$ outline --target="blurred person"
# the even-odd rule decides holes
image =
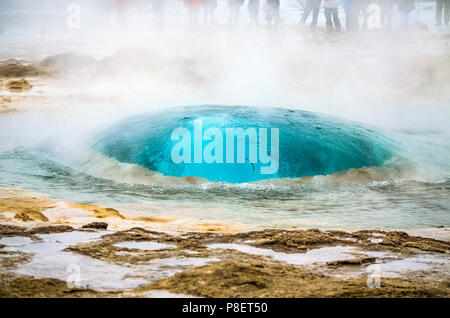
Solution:
[[[162,27],[162,23],[164,7],[164,0],[151,0],[151,4],[155,20],[155,22],[158,27]]]
[[[259,7],[260,5],[259,0],[249,0],[247,7],[247,9],[249,13],[250,18],[250,22],[254,25],[258,25]]]
[[[320,8],[321,2],[321,0],[306,0],[306,2],[304,12],[300,21],[301,25],[305,25],[306,22],[310,14],[312,13],[312,16],[311,29],[315,29],[317,25],[318,21],[318,16]]]
[[[338,9],[340,2],[340,0],[324,0],[324,15],[325,13],[327,31],[332,33],[333,29],[334,24],[334,28],[337,32],[341,31],[341,24],[339,18]]]
[[[415,4],[414,0],[398,0],[398,10],[401,14],[401,21],[400,25],[403,30],[409,29],[408,28],[408,24],[409,16],[410,12],[414,10],[415,8]]]
[[[203,9],[203,19],[204,24],[213,24],[214,22],[214,12],[217,7],[217,0],[202,0],[201,4]]]
[[[447,25],[449,24],[450,10],[450,0],[436,0],[436,25],[440,26],[441,24],[442,26],[442,20],[444,20],[444,24]]]
[[[239,24],[240,7],[244,2],[244,0],[227,0],[228,6],[228,24],[231,25],[235,25]]]
[[[185,4],[188,9],[190,22],[192,26],[194,26],[198,25],[199,13],[199,9],[201,4],[201,0],[185,0]]]
[[[128,9],[129,4],[129,0],[115,0],[117,13],[117,16],[119,24],[124,24],[126,19],[126,13]]]
[[[280,11],[279,13],[280,5],[280,0],[267,0],[266,7],[266,19],[269,25],[277,25],[280,21]]]
[[[358,16],[362,17],[362,29],[363,31],[367,31],[368,27],[368,20],[369,14],[368,9],[369,5],[373,2],[370,0],[356,0],[357,6],[357,16],[360,15]]]
[[[380,0],[379,2],[381,11],[381,15],[380,19],[382,29],[390,30],[391,28],[392,20],[392,16],[394,4],[394,0]]]
[[[344,5],[345,17],[345,26],[347,31],[355,31],[359,29],[358,14],[358,3],[356,3],[360,0],[344,0],[343,5]]]

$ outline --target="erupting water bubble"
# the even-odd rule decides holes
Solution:
[[[189,176],[201,177],[213,181],[241,183],[276,178],[295,178],[307,176],[326,175],[354,168],[381,166],[393,155],[393,144],[391,140],[370,128],[360,124],[325,115],[298,110],[275,108],[261,108],[241,106],[214,106],[208,105],[177,108],[154,114],[142,114],[125,120],[101,133],[92,149],[121,162],[140,165],[168,176],[182,177]]]

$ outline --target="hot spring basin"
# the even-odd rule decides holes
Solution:
[[[274,108],[261,108],[241,106],[208,106],[181,107],[167,110],[157,113],[146,113],[126,119],[100,133],[94,143],[92,149],[121,162],[140,165],[168,176],[181,177],[192,176],[205,178],[211,181],[219,181],[233,183],[241,183],[276,178],[295,178],[307,176],[326,175],[354,168],[381,166],[392,156],[392,141],[372,128],[353,122],[321,114],[297,110]]]

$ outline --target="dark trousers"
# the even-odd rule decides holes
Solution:
[[[307,0],[305,6],[304,12],[300,22],[302,23],[300,24],[305,24],[308,18],[312,11],[312,19],[311,26],[317,26],[318,21],[318,17],[321,1],[322,0]]]
[[[333,30],[333,23],[336,30],[336,31],[340,31],[341,29],[341,25],[338,14],[338,8],[325,8],[324,11],[326,19],[326,24],[328,32]]]
[[[444,16],[444,24],[448,25],[449,21],[450,13],[450,0],[436,0],[436,21],[438,25],[442,25],[442,16]]]

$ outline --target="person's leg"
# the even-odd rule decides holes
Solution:
[[[312,0],[307,0],[305,6],[304,12],[300,21],[301,24],[305,24],[311,12],[313,11],[314,7],[314,1]]]
[[[317,0],[314,2],[313,15],[311,26],[314,27],[316,27],[318,23],[318,16],[320,8],[320,5],[321,1],[319,0]]]
[[[274,7],[274,25],[278,25],[280,21],[280,1],[278,0],[279,1],[274,1],[273,5]]]
[[[216,9],[214,5],[214,3],[210,6],[209,11],[209,21],[210,25],[216,24],[215,23],[215,9]]]
[[[189,7],[188,10],[189,19],[191,26],[194,25],[194,17],[193,8],[191,7]]]
[[[338,8],[333,8],[333,22],[337,32],[341,31],[341,25],[338,14]]]
[[[402,30],[407,30],[409,25],[409,12],[401,12],[401,26]]]
[[[360,14],[362,5],[361,6],[361,1],[357,1],[355,0],[353,2],[352,0],[351,13],[351,26],[353,31],[359,31],[360,27],[359,20],[359,18],[358,18]]]
[[[354,6],[353,1],[347,1],[344,6],[345,14],[345,22],[346,30],[349,31],[353,31],[354,29],[354,25],[353,16]]]
[[[444,21],[445,25],[448,25],[450,21],[450,0],[443,0],[444,4],[443,6],[444,8]]]
[[[331,14],[331,9],[329,8],[325,8],[324,10],[324,14],[326,19],[326,23],[327,31],[332,31],[332,27]]]
[[[392,17],[394,4],[392,0],[388,0],[385,6],[385,14],[386,24],[385,26],[387,30],[391,30],[392,22]]]
[[[227,0],[228,2],[228,23],[230,26],[233,22],[233,1],[235,0]]]
[[[257,26],[259,23],[260,4],[260,1],[258,0],[256,0],[254,6],[255,6],[253,15],[254,17],[254,21]]]
[[[161,3],[159,3],[155,9],[155,16],[157,25],[160,30],[162,27],[162,22],[163,16],[162,18],[163,12],[163,8]]]
[[[267,1],[266,6],[266,19],[269,26],[271,25],[274,18],[274,14],[272,2],[271,1]]]
[[[191,22],[193,26],[197,26],[198,25],[199,15],[199,9],[197,5],[192,5],[191,8]]]
[[[368,16],[369,16],[367,11],[369,4],[370,3],[366,0],[363,0],[361,6],[361,10],[363,17],[363,25],[362,27],[363,31],[367,31],[368,27]]]
[[[385,29],[387,24],[387,15],[386,8],[387,10],[386,0],[381,0],[379,1],[380,11],[380,27],[383,29]]]
[[[443,1],[445,0],[436,0],[436,23],[437,25],[441,25],[442,23],[442,17]]]
[[[236,4],[235,13],[235,24],[237,25],[239,24],[240,14],[240,4],[238,3]]]
[[[203,22],[206,26],[207,25],[210,23],[210,11],[209,4],[205,4],[203,7]]]

